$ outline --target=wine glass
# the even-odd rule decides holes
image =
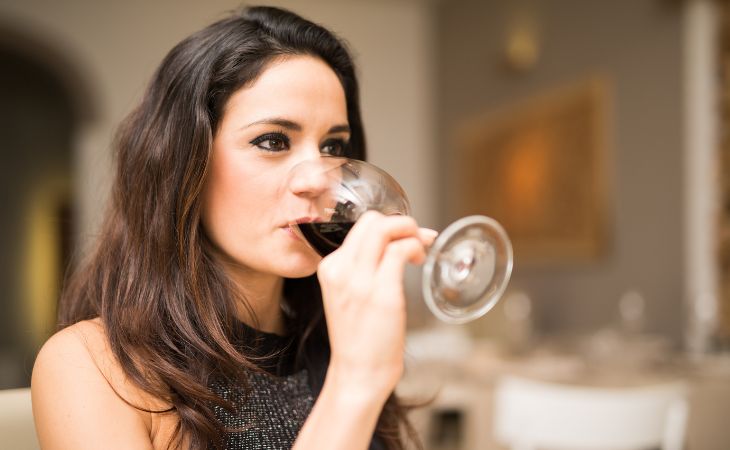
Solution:
[[[448,323],[464,323],[480,317],[490,310],[503,294],[511,274],[513,257],[510,240],[501,225],[493,219],[483,216],[469,216],[456,221],[441,232],[429,249],[423,266],[422,291],[426,303],[436,317]],[[325,156],[297,164],[290,172],[288,183],[308,183],[311,191],[311,215],[304,220],[291,224],[291,228],[323,257],[334,251],[342,244],[347,234],[359,217],[368,210],[375,210],[386,215],[411,215],[410,204],[402,187],[385,171],[364,161],[332,156]]]

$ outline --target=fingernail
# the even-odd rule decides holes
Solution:
[[[420,230],[423,235],[428,238],[434,239],[439,234],[436,230],[425,228],[421,228]]]

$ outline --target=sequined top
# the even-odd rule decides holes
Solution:
[[[234,414],[220,407],[214,407],[217,418],[228,428],[236,431],[229,432],[225,438],[225,450],[269,450],[290,449],[313,406],[314,396],[307,369],[295,370],[294,365],[296,339],[248,329],[247,335],[248,345],[246,351],[260,359],[259,366],[267,372],[249,372],[248,377],[250,390],[246,391],[243,387],[232,386],[219,382],[212,383],[211,389],[226,400],[230,401],[237,407]]]
[[[210,387],[213,391],[236,406],[236,412],[232,413],[218,406],[214,407],[216,417],[228,428],[235,431],[228,432],[224,439],[225,450],[271,450],[290,449],[309,414],[321,387],[326,369],[326,358],[322,367],[315,367],[314,374],[295,366],[297,341],[296,337],[285,337],[263,332],[244,326],[239,342],[244,342],[245,353],[257,358],[257,365],[266,372],[249,372],[248,377],[250,390],[220,382],[213,382]],[[374,435],[368,450],[384,450],[383,441]]]

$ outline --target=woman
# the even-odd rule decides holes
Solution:
[[[418,227],[412,219],[368,213],[355,225],[341,248],[322,260],[290,230],[292,220],[309,220],[314,187],[304,180],[286,178],[294,164],[332,154],[364,159],[365,146],[358,101],[358,87],[351,59],[343,44],[326,30],[282,9],[256,7],[213,24],[178,44],[164,59],[139,106],[121,126],[116,142],[118,168],[109,211],[95,251],[70,281],[60,303],[60,331],[42,347],[33,369],[32,394],[38,435],[43,449],[287,448],[314,449],[402,448],[404,442],[399,431],[407,421],[393,391],[403,371],[405,316],[402,276],[405,263],[420,263],[435,233]]]

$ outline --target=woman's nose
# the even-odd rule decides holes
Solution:
[[[326,167],[319,159],[309,159],[295,165],[290,172],[288,182],[288,186],[291,192],[297,195],[312,197],[318,197],[328,190],[330,182]]]

